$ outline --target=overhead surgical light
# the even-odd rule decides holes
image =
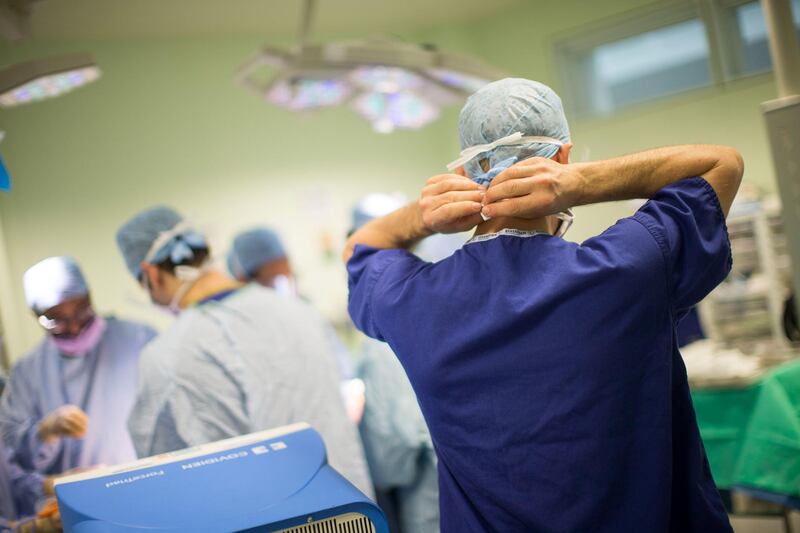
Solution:
[[[399,128],[413,129],[420,128],[436,119],[443,107],[457,103],[489,82],[504,77],[502,72],[474,59],[442,51],[433,46],[382,40],[313,44],[307,42],[314,0],[306,0],[300,32],[300,46],[290,50],[266,47],[240,69],[237,78],[242,84],[263,97],[266,101],[293,111],[303,111],[348,104],[361,116],[370,122],[376,131],[387,133]]]
[[[87,54],[72,55],[41,59],[13,65],[0,70],[0,107],[6,108],[54,97],[61,95],[98,79],[101,74],[91,55]]]

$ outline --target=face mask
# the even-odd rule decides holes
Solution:
[[[174,268],[174,275],[183,282],[176,291],[168,305],[156,304],[158,308],[163,310],[171,316],[177,316],[181,313],[180,302],[186,294],[201,276],[209,270],[211,265],[207,263],[203,266],[199,268],[181,265]],[[150,294],[149,280],[146,274],[142,280],[142,287]]]
[[[52,341],[63,354],[74,356],[84,355],[94,349],[100,341],[106,328],[106,321],[101,317],[97,316],[77,335],[73,337],[63,337],[51,336]]]

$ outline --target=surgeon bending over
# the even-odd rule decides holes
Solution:
[[[400,360],[416,392],[438,455],[442,532],[613,531],[732,531],[708,466],[690,398],[685,369],[676,342],[675,323],[727,276],[732,261],[724,220],[744,173],[741,156],[730,147],[695,145],[668,147],[599,162],[569,164],[570,136],[559,98],[550,88],[531,80],[507,79],[490,84],[470,98],[461,112],[459,127],[464,156],[452,166],[456,172],[430,178],[419,201],[365,225],[350,238],[345,253],[350,285],[349,310],[357,326],[370,336],[387,341]],[[633,198],[650,199],[638,212],[579,245],[562,239],[574,206]],[[434,264],[424,262],[406,250],[428,234],[462,231],[476,227],[474,238],[449,258]]]
[[[46,474],[59,474],[78,467],[124,463],[135,459],[136,455],[126,427],[126,420],[135,400],[139,354],[142,349],[156,334],[155,330],[143,324],[98,315],[92,305],[89,288],[77,263],[70,257],[57,256],[44,259],[27,270],[23,279],[27,302],[46,334],[40,343],[16,364],[0,402],[0,431],[6,444],[23,468]]]

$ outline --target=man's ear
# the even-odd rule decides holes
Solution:
[[[142,276],[147,277],[147,283],[150,287],[154,287],[160,285],[160,272],[157,266],[145,262],[141,262],[140,267],[142,272]]]
[[[569,164],[569,157],[574,144],[570,143],[566,143],[561,145],[557,153],[553,158],[556,161],[561,164]]]
[[[454,170],[454,173],[463,177],[467,177],[465,170],[463,165],[458,167]]]

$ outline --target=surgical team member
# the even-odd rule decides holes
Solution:
[[[153,302],[179,314],[173,325],[148,346],[141,357],[139,394],[128,425],[140,456],[152,455],[297,422],[309,422],[324,438],[331,465],[368,495],[372,493],[362,448],[354,425],[347,418],[341,397],[329,340],[323,319],[308,305],[296,298],[287,298],[255,283],[244,286],[209,266],[210,249],[204,236],[170,207],[155,207],[137,214],[118,230],[117,243],[129,270],[148,292]]]
[[[41,517],[36,517],[36,505],[44,498],[53,496],[53,478],[45,478],[38,474],[25,471],[16,463],[12,454],[5,448],[4,444],[0,438],[0,533],[45,533],[61,531],[60,515]]]
[[[48,475],[61,473],[79,467],[128,462],[137,458],[125,423],[134,401],[136,390],[138,358],[141,350],[155,335],[155,331],[147,325],[97,315],[93,308],[88,286],[77,263],[70,257],[49,257],[26,270],[23,280],[27,303],[47,335],[34,350],[16,364],[0,402],[0,429],[6,444],[14,453],[21,466]]]
[[[743,163],[737,151],[723,146],[691,145],[657,149],[603,161],[567,164],[571,143],[560,99],[549,87],[529,80],[507,79],[489,84],[469,98],[459,117],[462,158],[450,166],[458,173],[437,175],[428,181],[419,201],[364,226],[351,237],[345,252],[350,283],[349,310],[354,321],[367,335],[387,341],[402,363],[417,394],[438,454],[442,530],[447,532],[620,531],[731,532],[731,528],[710,471],[694,415],[685,370],[676,342],[676,321],[726,277],[732,263],[725,218],[742,178]],[[650,199],[634,216],[622,219],[601,234],[578,245],[561,238],[572,206],[634,198]],[[462,231],[476,226],[475,237],[448,259],[429,265],[406,250],[429,234]]]
[[[278,233],[270,228],[258,227],[240,233],[235,236],[231,249],[227,256],[227,265],[230,272],[236,279],[243,283],[254,282],[274,290],[282,295],[293,297],[299,296],[288,254]],[[334,348],[333,352],[341,382],[353,379],[353,367],[350,354],[337,336],[332,326],[326,324],[326,331]]]
[[[254,281],[264,286],[272,288],[282,294],[297,295],[296,283],[287,252],[279,235],[272,229],[265,227],[258,227],[240,233],[235,236],[232,247],[227,257],[228,269],[235,278],[242,282]]]
[[[439,509],[436,459],[430,435],[415,394],[402,367],[387,343],[366,337],[362,345],[357,374],[365,384],[364,412],[359,425],[370,473],[375,486],[378,502],[390,521],[390,529],[397,533],[439,533]],[[353,209],[352,231],[356,230],[372,219],[389,213],[403,206],[407,201],[404,195],[373,193],[360,200]]]

